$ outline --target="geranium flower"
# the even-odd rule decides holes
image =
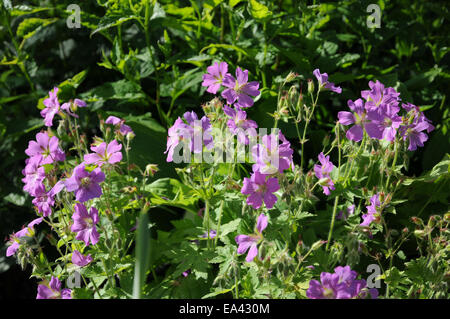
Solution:
[[[72,100],[61,105],[61,109],[71,116],[78,118],[79,117],[78,115],[74,113],[78,107],[86,107],[86,105],[87,105],[85,101],[78,99],[74,99],[72,102]]]
[[[367,111],[367,118],[372,122],[368,125],[373,126],[373,132],[378,131],[376,137],[380,139],[384,139],[388,141],[394,141],[396,134],[398,129],[402,123],[402,118],[396,114],[400,110],[396,107],[391,107],[386,104],[380,105],[378,110]]]
[[[404,141],[409,140],[408,150],[412,151],[416,150],[418,146],[423,147],[425,142],[428,140],[428,135],[422,131],[430,131],[435,128],[427,121],[421,118],[421,120],[406,126],[401,126],[400,131]]]
[[[376,138],[381,139],[382,135],[379,128],[377,124],[371,123],[367,117],[367,111],[365,108],[364,103],[362,99],[358,99],[355,101],[348,100],[348,106],[354,113],[343,111],[338,112],[339,123],[343,125],[347,125],[356,124],[346,131],[346,137],[350,140],[357,142],[361,141],[365,130],[371,138]]]
[[[52,212],[51,206],[52,207],[53,207],[55,203],[53,196],[47,192],[44,184],[40,183],[35,189],[34,197],[35,197],[32,202],[37,208],[39,213],[43,214],[44,218],[45,217],[49,216]]]
[[[49,92],[49,97],[44,100],[43,103],[46,107],[40,113],[43,118],[44,116],[44,122],[47,127],[51,127],[53,124],[53,119],[56,113],[57,114],[60,110],[60,105],[58,100],[57,93],[59,89],[55,86],[53,90]]]
[[[268,209],[272,208],[277,200],[276,196],[271,193],[278,191],[280,187],[277,178],[267,178],[266,180],[267,175],[262,174],[258,171],[254,171],[250,178],[244,178],[243,182],[243,186],[241,190],[242,194],[250,195],[247,199],[247,204],[251,206],[255,209],[257,209],[262,206],[263,201]]]
[[[243,71],[237,66],[236,73],[236,80],[232,75],[228,74],[223,80],[223,85],[228,88],[222,92],[222,97],[226,99],[228,104],[232,104],[235,103],[235,106],[240,108],[251,107],[254,103],[252,96],[256,97],[260,94],[259,87],[259,83],[255,81],[251,82],[248,82],[248,70]]]
[[[90,208],[89,213],[84,205],[78,202],[75,206],[75,211],[72,217],[74,222],[71,227],[71,231],[77,233],[75,238],[84,242],[88,246],[90,242],[94,245],[99,241],[99,235],[95,226],[99,221],[97,208],[93,207]]]
[[[125,124],[125,120],[119,118],[114,116],[110,116],[106,119],[105,123],[107,124],[111,124],[115,126],[118,126],[119,128],[118,132],[124,136],[126,136],[129,134],[134,136],[135,135],[131,127]]]
[[[121,151],[122,145],[115,140],[113,141],[107,144],[104,142],[97,146],[91,146],[91,149],[94,153],[84,155],[84,160],[86,164],[95,164],[101,167],[105,163],[112,164],[122,161],[122,155]]]
[[[92,262],[93,259],[90,254],[86,256],[82,255],[78,250],[74,250],[71,257],[72,263],[81,267],[83,267],[87,265]]]
[[[62,289],[61,291],[61,283],[57,277],[52,276],[50,282],[51,283],[45,282],[44,282],[38,285],[38,291],[36,299],[71,299],[71,295],[72,291],[69,289]]]
[[[400,93],[398,93],[395,89],[391,87],[387,88],[381,83],[377,80],[377,82],[369,81],[370,90],[365,90],[361,91],[361,96],[367,101],[366,106],[367,110],[376,110],[379,106],[384,105],[388,106],[391,108],[397,108],[400,99],[399,98]]]
[[[327,73],[323,73],[321,74],[319,69],[315,69],[313,72],[314,75],[317,79],[319,83],[319,87],[322,88],[322,87],[328,89],[332,91],[340,94],[342,91],[341,87],[336,87],[334,83],[328,81],[328,75]]]
[[[252,147],[252,156],[255,163],[252,167],[253,171],[258,171],[264,174],[275,174],[276,172],[283,173],[287,169],[293,165],[292,155],[293,157],[293,151],[290,146],[290,143],[279,130],[278,134],[278,138],[275,133],[261,137],[263,142]]]
[[[339,266],[335,268],[335,273],[322,272],[320,276],[320,282],[316,280],[311,280],[310,285],[306,293],[308,298],[313,299],[340,299],[363,298],[367,298],[367,293],[371,294],[372,298],[376,298],[378,295],[378,291],[374,289],[367,290],[365,280],[356,280],[357,273],[348,266],[343,267]]]
[[[95,168],[92,172],[88,172],[85,167],[85,163],[81,163],[76,167],[74,168],[72,176],[65,181],[64,185],[67,191],[75,193],[76,199],[81,202],[84,202],[91,199],[99,197],[102,195],[102,190],[99,184],[105,180],[105,175],[100,168]]]
[[[9,257],[16,253],[20,246],[20,238],[25,237],[30,237],[34,236],[34,226],[42,222],[43,218],[42,217],[33,220],[25,227],[21,230],[11,235],[9,241],[10,245],[7,249],[6,254],[7,257]]]
[[[334,184],[329,174],[330,174],[335,166],[334,165],[330,160],[329,162],[329,156],[324,156],[323,152],[321,152],[318,157],[320,162],[323,165],[317,165],[319,164],[314,165],[314,171],[316,176],[319,180],[319,185],[323,187],[323,191],[327,196],[330,195],[330,189],[334,191]]]
[[[25,177],[21,181],[25,183],[23,190],[27,192],[34,197],[36,187],[42,183],[45,178],[45,171],[44,167],[40,166],[41,157],[34,157],[32,158],[26,158],[26,165],[22,173]]]
[[[203,79],[202,86],[208,87],[206,91],[215,95],[220,88],[223,80],[227,75],[231,75],[228,72],[228,64],[225,62],[216,62],[207,68],[208,73],[203,75]]]
[[[360,225],[361,226],[369,227],[372,222],[372,221],[376,220],[379,214],[378,210],[381,206],[381,203],[379,197],[379,193],[374,195],[373,195],[370,200],[371,205],[367,206],[366,205],[367,210],[367,214],[362,215],[363,221]]]
[[[246,120],[247,115],[245,111],[239,109],[235,110],[228,106],[224,106],[223,109],[225,114],[232,118],[227,121],[227,125],[231,133],[237,134],[239,142],[243,144],[248,145],[249,143],[249,139],[246,133],[251,136],[256,136],[256,129],[258,126],[256,122],[252,120]]]
[[[260,214],[257,220],[256,230],[256,234],[250,235],[239,235],[234,238],[238,246],[237,254],[243,254],[248,251],[246,259],[247,262],[251,262],[258,254],[258,249],[257,245],[263,239],[262,232],[268,225],[268,219],[264,214]]]
[[[60,149],[58,144],[59,140],[55,135],[51,137],[45,132],[43,133],[41,132],[36,134],[36,141],[29,141],[28,147],[25,151],[26,154],[35,160],[39,160],[39,165],[50,164],[56,161],[65,161],[65,156],[64,152]]]
[[[212,128],[209,119],[204,115],[199,122],[196,112],[186,112],[183,116],[187,123],[187,124],[180,118],[177,119],[172,127],[168,129],[167,148],[164,154],[168,153],[167,162],[173,161],[173,154],[176,147],[182,142],[186,143],[189,150],[195,153],[201,153],[203,149],[203,145],[205,145],[207,149],[211,149],[214,145],[211,133]],[[200,141],[202,143],[196,143],[196,141]]]

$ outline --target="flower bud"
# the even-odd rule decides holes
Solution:
[[[308,79],[307,88],[308,86],[308,92],[309,94],[313,94],[314,90],[314,83],[312,79]]]
[[[157,164],[148,164],[145,169],[144,174],[144,176],[151,176],[153,177],[155,173],[159,171],[159,169]]]

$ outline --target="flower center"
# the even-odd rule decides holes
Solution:
[[[91,181],[89,177],[85,177],[81,179],[81,185],[82,187],[86,187],[90,185]]]
[[[325,287],[322,289],[324,289],[323,294],[325,298],[330,299],[334,298],[334,294],[333,290]]]
[[[92,228],[93,226],[93,222],[92,218],[88,217],[83,219],[86,224],[88,227],[88,228]]]

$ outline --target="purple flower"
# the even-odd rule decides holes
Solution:
[[[105,176],[99,167],[95,169],[91,172],[88,172],[85,167],[85,163],[81,163],[76,167],[74,168],[72,176],[65,181],[64,184],[67,191],[75,193],[76,199],[77,201],[84,202],[91,199],[99,197],[102,195],[102,190],[99,184],[105,180]]]
[[[36,137],[36,141],[29,141],[28,147],[25,151],[26,154],[35,160],[39,160],[39,165],[50,164],[56,161],[65,161],[65,155],[63,151],[59,147],[58,143],[59,141],[57,137],[55,136],[50,137],[46,132],[42,133],[37,133]]]
[[[122,145],[115,140],[113,141],[107,144],[104,142],[97,146],[91,146],[91,149],[94,153],[84,155],[84,160],[86,164],[95,164],[101,167],[102,165],[107,163],[112,164],[122,161],[122,155],[121,151]]]
[[[41,116],[45,118],[45,125],[49,127],[53,126],[53,119],[56,113],[57,114],[60,110],[60,105],[58,100],[57,93],[59,89],[55,86],[53,90],[49,92],[49,98],[46,98],[43,102],[43,103],[46,107],[40,112]]]
[[[431,130],[435,128],[427,121],[422,118],[421,120],[406,126],[402,126],[400,130],[402,136],[404,141],[409,140],[408,150],[412,151],[416,150],[418,146],[423,147],[425,142],[428,140],[428,135],[422,131],[427,130]]]
[[[113,116],[109,116],[106,120],[105,123],[107,124],[111,124],[115,126],[120,126],[118,131],[121,135],[126,136],[129,134],[134,136],[135,135],[132,129],[128,125],[124,124],[125,122],[125,120],[123,120],[117,117]]]
[[[20,238],[25,237],[30,237],[34,236],[34,226],[42,222],[43,218],[42,217],[33,220],[25,227],[21,230],[11,235],[9,241],[11,245],[7,248],[6,255],[8,257],[14,255],[19,248],[20,246]]]
[[[42,183],[45,178],[45,171],[44,167],[40,166],[41,157],[34,157],[26,159],[26,164],[25,168],[22,172],[25,177],[21,181],[25,183],[23,190],[27,192],[34,197],[36,187]]]
[[[79,251],[75,250],[74,250],[72,254],[72,258],[71,259],[73,264],[83,267],[87,265],[92,262],[93,259],[90,254],[86,256],[82,255]]]
[[[371,205],[370,206],[366,206],[367,210],[367,214],[362,215],[363,221],[360,225],[360,226],[369,227],[372,222],[372,221],[376,220],[380,212],[377,212],[380,210],[381,204],[379,198],[379,194],[376,194],[371,197],[370,201]]]
[[[262,239],[262,231],[267,227],[268,223],[268,219],[264,214],[260,214],[257,220],[256,230],[256,234],[250,235],[251,236],[245,235],[239,235],[235,237],[235,240],[238,245],[237,254],[243,254],[248,251],[246,259],[247,262],[252,262],[255,257],[256,257],[258,253],[258,249],[257,245]]]
[[[49,216],[52,212],[51,206],[52,207],[53,207],[55,203],[54,199],[52,195],[46,191],[45,186],[45,185],[41,183],[35,188],[35,192],[33,196],[35,197],[32,202],[37,208],[39,213],[43,214],[44,218],[45,217]]]
[[[51,277],[50,283],[46,282],[41,283],[38,287],[38,291],[36,299],[71,299],[71,295],[72,291],[69,289],[62,289],[61,291],[61,283],[57,277]]]
[[[319,69],[315,69],[313,72],[314,76],[316,77],[319,83],[319,87],[322,88],[322,87],[328,89],[332,91],[340,94],[342,91],[341,87],[336,87],[334,83],[330,82],[328,82],[328,74],[326,73],[321,74]]]
[[[262,137],[262,144],[255,145],[252,149],[252,156],[255,163],[253,166],[253,171],[258,171],[264,174],[274,174],[277,172],[283,173],[285,169],[287,169],[293,165],[293,151],[290,146],[290,143],[279,130],[278,138],[274,133]],[[279,144],[280,140],[282,144]]]
[[[334,167],[335,167],[331,161],[329,161],[329,156],[324,156],[323,152],[321,152],[318,157],[320,162],[323,165],[317,165],[319,164],[314,165],[314,171],[316,176],[319,180],[319,185],[323,187],[323,191],[327,196],[330,195],[330,189],[334,191],[334,184],[329,174],[331,173]]]
[[[366,108],[369,110],[376,110],[379,106],[384,105],[395,108],[397,108],[400,99],[399,98],[400,93],[398,93],[394,88],[388,87],[390,88],[385,88],[385,86],[377,80],[377,82],[369,81],[370,90],[361,91],[361,96],[367,101]]]
[[[388,141],[394,141],[397,130],[402,123],[402,118],[399,116],[397,114],[399,110],[398,107],[392,107],[386,104],[381,104],[377,110],[368,111],[367,116],[371,123],[366,125],[366,128],[370,126],[369,129],[373,128],[372,132],[378,131],[374,136],[379,139],[384,139]]]
[[[267,175],[262,174],[258,171],[254,171],[250,178],[244,178],[243,182],[243,186],[241,190],[242,194],[250,195],[247,199],[247,204],[251,206],[255,209],[261,208],[263,201],[268,209],[272,208],[277,200],[276,196],[271,193],[273,193],[280,189],[277,178],[267,178],[266,180]]]
[[[355,124],[346,133],[346,137],[350,140],[357,142],[361,141],[363,137],[364,130],[365,128],[370,137],[376,137],[380,136],[379,129],[375,126],[367,128],[366,127],[369,122],[367,118],[367,113],[362,99],[358,99],[355,101],[348,100],[348,104],[349,108],[353,111],[353,113],[344,111],[338,112],[339,123],[343,125],[348,125]]]
[[[97,208],[91,207],[88,214],[87,208],[83,204],[77,203],[75,206],[75,211],[72,217],[74,222],[71,228],[71,232],[77,232],[76,239],[83,241],[88,246],[90,242],[94,245],[99,241],[99,235],[95,226],[99,221]]]
[[[334,273],[322,272],[320,276],[320,282],[316,280],[311,280],[309,288],[307,291],[307,297],[311,299],[340,299],[363,298],[367,298],[367,292],[370,292],[372,298],[376,298],[378,295],[378,291],[374,289],[367,290],[365,280],[357,280],[357,273],[351,270],[350,266],[344,266],[346,267],[337,266]]]
[[[214,145],[211,133],[212,128],[208,117],[204,116],[199,121],[197,114],[193,112],[186,112],[183,116],[187,123],[187,124],[180,118],[177,119],[172,127],[168,131],[167,148],[164,154],[168,153],[167,162],[173,161],[173,154],[176,148],[181,142],[186,143],[187,147],[189,147],[189,151],[193,151],[195,153],[201,153],[204,145],[210,150]]]
[[[310,280],[309,287],[306,293],[307,297],[311,299],[348,299],[352,297],[345,283],[339,281],[339,275],[334,273],[333,274],[325,272],[322,272],[320,276],[320,282],[316,280]]]
[[[209,238],[211,238],[211,239],[216,237],[217,233],[215,230],[210,230],[209,234]],[[203,238],[208,238],[208,233],[206,232],[199,237]]]
[[[236,80],[232,75],[228,74],[223,80],[223,85],[228,88],[222,92],[222,97],[226,99],[228,104],[230,105],[234,103],[236,107],[251,107],[254,103],[253,99],[249,96],[257,96],[260,94],[259,87],[259,83],[255,81],[251,82],[248,82],[248,70],[243,71],[237,66],[236,73]]]
[[[87,105],[85,101],[79,99],[75,99],[75,100],[68,102],[64,103],[61,107],[61,109],[65,111],[68,114],[74,117],[78,118],[78,115],[72,112],[76,112],[77,108],[80,107],[86,107],[86,105]]]
[[[208,73],[203,75],[203,81],[202,86],[207,86],[207,92],[214,94],[220,89],[222,82],[225,77],[230,75],[228,72],[228,64],[225,62],[216,62],[207,68]]]
[[[256,129],[258,126],[256,122],[252,120],[246,120],[247,115],[245,111],[239,109],[235,110],[228,106],[224,106],[223,109],[225,114],[232,118],[227,121],[227,125],[231,133],[238,135],[238,141],[243,144],[248,145],[249,141],[248,135],[253,136],[257,136]]]

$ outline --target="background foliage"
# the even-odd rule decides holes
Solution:
[[[252,78],[261,81],[261,101],[247,113],[263,127],[272,127],[279,84],[291,70],[307,80],[315,67],[330,74],[330,80],[344,89],[339,97],[325,94],[310,134],[313,143],[306,144],[305,158],[314,160],[336,119],[336,113],[346,107],[341,101],[356,99],[369,80],[378,79],[386,85],[395,87],[404,99],[421,107],[436,127],[425,147],[411,154],[408,176],[419,176],[434,167],[449,150],[449,115],[448,98],[450,53],[448,10],[444,2],[412,0],[384,1],[284,1],[242,0],[138,1],[118,0],[81,2],[81,28],[68,28],[66,21],[72,13],[66,9],[73,1],[1,1],[0,54],[0,237],[5,238],[28,221],[32,212],[31,199],[22,191],[21,172],[23,168],[27,143],[43,125],[39,114],[46,93],[56,85],[61,89],[60,99],[79,97],[88,102],[89,110],[104,119],[107,112],[125,118],[136,134],[132,147],[132,160],[143,168],[149,163],[158,164],[160,169],[154,178],[177,177],[174,168],[165,162],[166,129],[187,109],[200,110],[200,105],[209,99],[201,85],[201,76],[214,61],[225,61],[233,67],[239,66],[248,70]],[[6,245],[0,245],[0,296],[35,297],[35,283],[20,270],[13,259],[4,257]],[[407,216],[416,207],[427,207],[426,214],[434,208],[442,211],[442,203],[448,202],[448,187],[441,187],[438,192],[419,179],[405,192],[410,198],[399,213]],[[174,227],[170,220],[183,217],[183,210],[173,206],[170,210],[152,210],[150,217],[160,231],[166,232]],[[382,8],[381,29],[370,29],[366,26],[367,6],[373,2]],[[96,115],[79,119],[89,138],[96,134]],[[280,123],[280,127],[296,149],[301,145],[295,141],[295,125]],[[397,275],[397,280],[400,285],[401,274]]]

